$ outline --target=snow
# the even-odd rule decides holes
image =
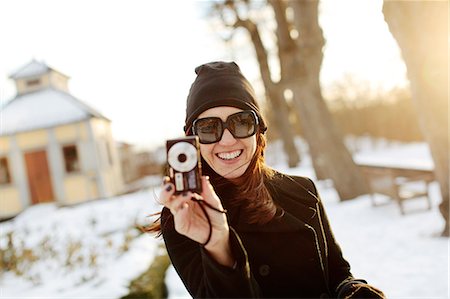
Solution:
[[[38,60],[33,59],[31,62],[23,66],[12,74],[9,76],[13,79],[17,79],[36,76],[46,73],[49,69],[49,68],[45,63],[37,61]]]
[[[395,147],[369,150],[361,153],[356,153],[353,157],[354,161],[359,164],[365,164],[369,165],[407,168],[419,170],[434,170],[434,165],[429,148],[426,143],[413,143],[405,147],[400,151]]]
[[[7,135],[25,131],[47,128],[59,125],[80,121],[92,116],[100,116],[95,111],[69,94],[61,91],[50,88],[22,95],[9,102],[1,111],[1,120],[0,135]]]
[[[36,297],[47,298],[87,297],[110,298],[120,297],[128,293],[128,283],[151,264],[161,242],[146,235],[139,234],[133,227],[147,217],[148,213],[159,208],[151,202],[148,190],[114,198],[94,201],[70,207],[58,207],[54,204],[43,204],[31,207],[13,220],[1,224],[1,245],[3,249],[6,245],[5,234],[13,230],[16,244],[23,242],[23,247],[30,248],[43,257],[30,267],[24,275],[19,276],[9,272],[3,273],[0,283],[2,298]],[[67,253],[70,248],[79,248],[69,260]],[[47,246],[43,245],[47,239]]]
[[[162,241],[146,234],[139,234],[133,227],[138,223],[145,224],[152,220],[148,215],[160,210],[157,199],[160,187],[153,187],[123,196],[95,201],[68,207],[59,207],[54,204],[43,204],[31,207],[14,219],[0,224],[0,248],[7,249],[7,232],[13,232],[17,243],[23,242],[24,246],[43,256],[25,269],[23,275],[17,275],[12,272],[0,273],[0,298],[118,298],[126,294],[129,282],[149,267]],[[449,298],[449,239],[438,236],[443,228],[444,223],[438,210],[439,198],[439,188],[437,183],[431,183],[430,193],[433,204],[432,210],[425,210],[425,201],[418,199],[404,203],[410,213],[402,216],[397,205],[382,195],[376,195],[378,201],[385,201],[384,205],[372,207],[369,194],[350,201],[339,202],[336,192],[330,182],[320,180],[317,184],[336,238],[341,246],[345,256],[352,266],[354,277],[363,278],[384,291],[388,298]],[[422,143],[405,145],[383,146],[376,150],[361,149],[357,154],[370,160],[373,155],[385,153],[385,156],[405,157],[425,160]],[[171,266],[166,275],[170,298],[190,298],[174,270]],[[309,161],[305,155],[300,166],[289,170],[281,161],[280,157],[268,159],[277,162],[274,167],[286,172],[315,177]],[[67,249],[72,245],[80,245],[71,259],[67,259]],[[90,265],[89,259],[96,255],[94,266]],[[79,256],[85,257],[82,261],[76,261]]]

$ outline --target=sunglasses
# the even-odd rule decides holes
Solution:
[[[217,142],[221,140],[225,129],[228,129],[234,138],[246,138],[255,134],[259,123],[258,118],[255,112],[251,110],[246,110],[228,116],[224,123],[219,117],[211,117],[196,119],[193,123],[193,129],[192,127],[193,134],[198,136],[200,144],[209,144]]]

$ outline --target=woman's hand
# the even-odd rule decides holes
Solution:
[[[179,195],[174,195],[174,185],[166,180],[160,195],[160,202],[169,209],[173,215],[174,219],[175,228],[177,232],[201,244],[207,243],[204,247],[215,260],[219,263],[228,266],[232,266],[234,262],[229,245],[229,229],[226,217],[226,214],[216,211],[212,209],[200,202],[197,202],[191,199],[202,200],[216,209],[222,211],[223,207],[210,182],[208,177],[202,176],[202,192],[200,195],[189,191]],[[210,225],[205,213],[200,205],[202,205],[207,214],[211,224],[211,237],[208,242],[210,231]]]

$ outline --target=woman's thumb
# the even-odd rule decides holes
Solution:
[[[202,193],[206,195],[207,194],[211,194],[213,192],[213,188],[209,180],[209,176],[203,176],[201,177],[202,189]]]
[[[209,178],[209,176],[202,176],[202,196],[208,200],[208,201],[217,196],[212,185],[211,184]]]

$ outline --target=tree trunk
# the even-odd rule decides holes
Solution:
[[[280,0],[268,0],[274,10],[277,23],[277,37],[278,53],[281,80],[276,85],[271,79],[266,50],[260,38],[257,26],[252,20],[240,18],[240,13],[244,15],[243,6],[250,4],[247,0],[238,1],[228,0],[223,3],[222,10],[226,8],[231,9],[236,19],[235,28],[243,27],[249,32],[254,46],[261,73],[267,94],[279,114],[280,126],[289,129],[286,99],[281,97],[285,89],[289,89],[293,92],[296,115],[308,144],[315,171],[318,178],[331,178],[341,200],[351,199],[363,194],[369,193],[367,185],[361,172],[354,163],[350,154],[343,143],[342,138],[322,97],[320,87],[319,77],[322,60],[322,49],[324,41],[318,22],[318,1],[304,0],[296,0],[291,2],[295,16],[295,25],[300,35],[299,39],[293,40],[290,30],[293,25],[287,20],[285,2]],[[238,11],[237,4],[241,5]],[[292,134],[286,131],[287,135]],[[228,19],[223,16],[223,20]]]
[[[435,168],[435,174],[440,186],[442,201],[440,205],[440,211],[445,221],[445,227],[442,233],[443,236],[449,237],[449,129],[448,114],[449,110],[448,87],[448,24],[449,1],[384,1],[383,12],[386,21],[392,34],[399,46],[407,68],[407,72],[412,92],[412,98],[419,115],[419,123],[424,137],[429,145]]]
[[[274,84],[271,78],[267,54],[256,25],[252,21],[239,19],[234,26],[237,27],[243,27],[249,32],[255,51],[260,70],[260,72],[265,89],[266,96],[271,103],[273,108],[272,113],[274,113],[273,118],[276,122],[275,126],[279,130],[279,134],[283,142],[283,148],[288,157],[288,167],[296,167],[300,161],[300,155],[298,150],[295,145],[294,140],[295,134],[289,119],[289,108],[284,98],[283,92],[277,84]]]
[[[344,144],[341,132],[335,124],[321,93],[319,78],[323,55],[322,50],[325,42],[318,21],[318,1],[303,1],[296,0],[288,2],[294,12],[294,25],[300,36],[295,43],[297,49],[290,58],[289,66],[290,80],[289,84],[294,92],[294,101],[304,133],[310,147],[310,154],[324,175],[332,179],[341,200],[351,199],[369,192],[367,184],[361,171],[354,162],[350,153]]]
[[[296,146],[294,140],[295,135],[294,130],[290,121],[289,120],[289,115],[290,113],[285,101],[283,91],[277,86],[273,86],[270,91],[266,91],[269,95],[273,108],[272,112],[274,117],[274,121],[276,122],[276,126],[279,130],[279,134],[283,142],[283,147],[284,151],[287,155],[288,161],[288,166],[291,168],[298,166],[301,157],[299,151]]]
[[[295,79],[297,75],[296,74],[299,68],[297,64],[298,48],[290,33],[292,26],[287,19],[286,14],[286,6],[284,1],[274,0],[268,0],[273,9],[277,26],[276,31],[278,51],[278,55],[280,67],[280,85],[290,89],[293,93],[296,89],[292,87],[296,85]],[[303,134],[309,146],[309,152],[314,170],[315,170],[316,178],[322,180],[330,178],[327,173],[322,159],[319,155],[320,151],[313,142],[310,135],[307,133],[311,132],[308,127],[310,123],[305,121],[301,112],[299,114],[298,106],[294,100],[294,107],[296,110],[297,119],[302,128]]]

